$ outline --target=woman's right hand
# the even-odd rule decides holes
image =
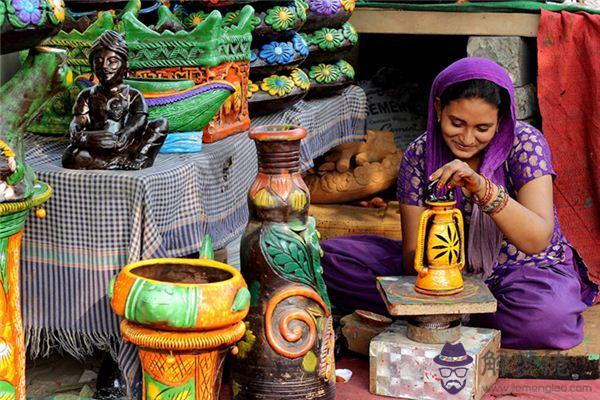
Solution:
[[[456,159],[446,164],[435,171],[430,175],[429,180],[432,181],[439,178],[437,188],[440,189],[445,186],[449,189],[457,186],[462,187],[472,195],[476,195],[480,198],[485,197],[486,186],[485,179],[475,171],[465,162],[458,159]]]

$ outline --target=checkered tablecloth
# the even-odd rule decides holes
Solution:
[[[160,154],[153,167],[139,171],[86,171],[68,170],[61,167],[61,158],[66,145],[66,138],[25,135],[26,160],[36,172],[39,179],[51,185],[55,192],[46,205],[48,215],[43,221],[30,217],[25,229],[22,256],[22,292],[23,316],[30,353],[34,357],[56,346],[73,355],[81,357],[91,353],[95,347],[117,352],[119,342],[118,320],[111,311],[106,295],[109,279],[126,264],[142,259],[160,257],[179,257],[196,252],[205,233],[211,234],[215,248],[221,248],[241,234],[247,221],[246,193],[257,172],[257,163],[254,142],[242,133],[211,144],[204,144],[202,152],[193,154]],[[365,139],[366,101],[363,90],[353,85],[340,95],[331,98],[300,102],[286,111],[255,119],[252,126],[277,123],[297,124],[307,128],[308,136],[302,141],[301,162],[304,170],[312,166],[312,159],[341,143]]]

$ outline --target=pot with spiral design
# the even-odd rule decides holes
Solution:
[[[248,135],[256,142],[259,166],[258,174],[249,191],[248,200],[251,218],[242,237],[241,252],[241,270],[250,287],[251,303],[245,338],[237,344],[239,349],[232,367],[232,391],[235,399],[334,399],[335,393],[334,340],[330,305],[320,263],[321,252],[314,219],[308,216],[309,192],[300,174],[300,140],[307,135],[303,128],[284,125],[257,127]]]

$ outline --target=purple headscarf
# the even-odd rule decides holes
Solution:
[[[497,132],[484,151],[482,161],[478,172],[497,184],[505,185],[505,175],[503,166],[511,150],[514,141],[516,121],[514,107],[514,91],[512,82],[506,70],[494,62],[484,58],[471,57],[458,60],[442,71],[436,78],[432,86],[428,106],[428,115],[426,149],[426,172],[428,177],[437,169],[455,158],[445,143],[439,129],[434,102],[449,86],[455,83],[472,79],[485,79],[497,84],[508,92],[510,99],[510,113],[502,117]],[[474,203],[470,225],[468,243],[469,264],[472,271],[478,273],[483,273],[484,277],[489,276],[495,264],[501,245],[502,235],[491,218],[480,211]],[[460,205],[461,191],[457,190],[457,198]]]

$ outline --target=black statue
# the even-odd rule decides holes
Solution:
[[[62,160],[64,167],[75,169],[102,169],[135,170],[150,167],[165,140],[168,130],[168,121],[163,118],[148,122],[148,107],[142,94],[137,90],[122,82],[128,66],[128,47],[123,37],[114,31],[108,30],[95,40],[91,48],[89,57],[93,72],[99,80],[99,84],[83,90],[79,95],[73,110],[74,116],[69,128],[70,141]]]

